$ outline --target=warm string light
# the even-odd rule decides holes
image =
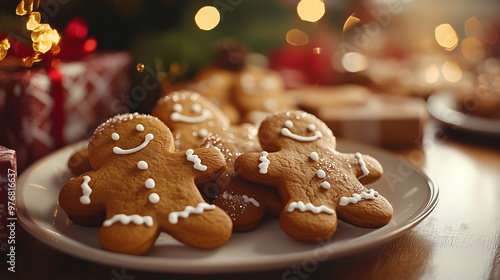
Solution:
[[[7,54],[8,51],[10,47],[10,43],[7,38],[6,38],[1,41],[0,42],[0,60],[4,59]]]
[[[48,24],[44,24],[40,23],[41,19],[40,13],[35,11],[39,5],[39,0],[21,0],[16,8],[16,14],[20,16],[28,15],[28,19],[26,23],[26,28],[31,34],[32,45],[34,52],[31,56],[28,56],[21,59],[21,65],[27,67],[31,67],[34,63],[42,60],[41,55],[46,53],[52,50],[52,54],[58,54],[60,50],[58,44],[61,39],[59,33]],[[0,42],[0,60],[4,59],[10,46],[8,39],[6,38]]]
[[[446,23],[440,25],[435,28],[435,38],[439,45],[446,49],[444,50],[450,51],[454,49],[458,44],[459,39],[458,35],[455,30],[450,24]]]
[[[299,16],[302,20],[312,22],[316,22],[322,18],[325,13],[325,5],[323,1],[321,0],[302,0],[298,3],[297,8],[297,12]]]
[[[195,16],[195,22],[200,29],[206,31],[211,30],[217,26],[219,24],[220,20],[220,14],[218,10],[214,7],[212,6],[205,6],[198,10],[198,11]]]

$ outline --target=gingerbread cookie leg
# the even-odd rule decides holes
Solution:
[[[392,218],[393,209],[390,203],[382,196],[372,189],[361,192],[363,193],[347,197],[342,197],[339,205],[336,210],[338,214],[339,219],[352,225],[365,228],[379,228],[389,223]]]
[[[128,214],[123,213],[123,210],[120,211],[118,207],[109,206],[109,213],[99,232],[99,240],[100,244],[104,249],[115,252],[128,254],[141,255],[150,250],[159,234],[158,223],[154,222],[157,218],[150,215],[140,214],[139,209],[127,209],[132,212]]]
[[[195,206],[187,206],[182,210],[171,212],[168,219],[169,225],[164,229],[173,237],[183,243],[190,246],[202,249],[208,249],[217,247],[222,245],[230,238],[232,230],[232,225],[227,215],[223,210],[216,206],[201,202]]]
[[[323,205],[319,206],[316,206],[309,202],[309,203],[300,200],[298,201],[291,201],[288,203],[280,216],[280,226],[284,232],[288,234],[291,237],[302,242],[316,242],[330,238],[336,231],[337,227],[337,214],[334,210]]]
[[[383,226],[389,222],[392,218],[393,213],[393,209],[390,203],[376,191],[372,189],[368,190],[363,186],[352,187],[360,191],[351,195],[344,196],[340,198],[339,205],[336,210],[340,219],[355,226],[369,228],[375,228]],[[367,184],[374,182],[382,177],[383,173],[383,169],[379,162],[370,156],[359,153],[352,154],[346,154],[347,161],[351,163],[351,166],[355,168],[356,176],[360,183]]]

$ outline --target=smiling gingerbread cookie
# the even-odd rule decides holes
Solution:
[[[98,238],[102,247],[111,251],[130,254],[144,254],[152,247],[160,232],[165,232],[186,245],[198,248],[213,248],[223,244],[231,237],[232,223],[226,213],[214,205],[206,203],[197,189],[195,183],[209,182],[221,174],[225,168],[225,161],[221,153],[214,149],[192,149],[182,152],[174,152],[174,140],[168,127],[155,117],[135,113],[115,116],[99,126],[92,135],[88,148],[89,158],[93,171],[71,180],[61,190],[59,196],[59,204],[73,222],[87,226],[101,226]]]
[[[359,153],[349,154],[336,151],[336,140],[330,129],[321,120],[310,114],[300,111],[287,111],[274,114],[263,121],[259,129],[259,138],[264,151],[260,153],[247,153],[239,156],[234,163],[239,176],[249,181],[274,187],[278,190],[285,206],[280,216],[280,226],[288,235],[297,240],[305,242],[315,242],[330,238],[337,230],[337,217],[343,221],[358,227],[375,228],[386,225],[392,218],[393,210],[391,205],[383,196],[373,189],[368,190],[364,185],[371,183],[382,177],[383,170],[379,162],[370,156]]]
[[[242,121],[255,124],[258,124],[269,115],[277,111],[294,109],[296,106],[293,99],[286,93],[283,79],[279,73],[273,70],[266,68],[254,66],[248,66],[239,72],[233,90],[233,98],[236,106],[242,114]]]
[[[229,119],[220,109],[207,99],[195,92],[182,90],[172,92],[160,99],[155,107],[152,111],[152,115],[156,116],[161,120],[172,130],[175,140],[176,149],[181,150],[199,147],[204,141],[209,134],[217,135],[223,138],[233,138],[242,152],[260,150],[260,145],[257,137],[257,130],[255,126],[248,124],[236,125],[232,125]]]

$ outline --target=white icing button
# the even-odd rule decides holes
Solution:
[[[329,189],[330,187],[330,183],[326,181],[324,182],[323,182],[320,184],[322,188],[323,187],[325,189]]]
[[[203,138],[208,136],[208,130],[203,128],[198,131],[198,135]]]
[[[137,167],[142,170],[144,170],[148,169],[148,165],[146,161],[140,161],[137,163]]]
[[[137,132],[138,131],[142,131],[140,132],[144,131],[144,126],[142,124],[138,124],[136,127]]]
[[[310,152],[312,153],[308,156],[314,161],[318,161],[319,160],[319,156],[317,152]]]
[[[317,171],[317,174],[318,178],[325,178],[326,174],[325,171],[324,171],[321,169]]]
[[[149,201],[154,204],[158,203],[160,200],[160,196],[156,193],[151,193],[149,196]]]
[[[155,183],[154,179],[150,178],[148,178],[145,182],[145,187],[149,189],[153,189],[155,187]]]
[[[111,136],[114,141],[120,140],[119,139],[120,137],[118,133],[115,132],[114,134],[113,132]]]

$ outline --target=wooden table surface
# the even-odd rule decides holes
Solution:
[[[104,266],[65,255],[35,239],[19,226],[16,233],[16,273],[8,272],[6,261],[2,258],[0,279],[155,279],[338,279],[500,279],[500,139],[462,134],[452,130],[446,131],[435,125],[429,125],[423,141],[408,149],[393,151],[428,172],[438,184],[440,193],[439,203],[432,213],[422,222],[411,230],[385,243],[358,253],[322,263],[310,273],[282,274],[287,270],[258,272],[244,275],[183,275],[159,274],[132,270],[125,268]]]

